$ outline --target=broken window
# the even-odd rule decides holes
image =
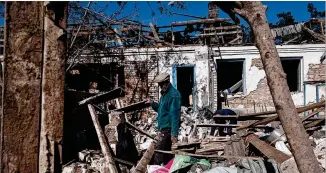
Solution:
[[[301,58],[281,58],[281,63],[284,71],[287,76],[287,83],[291,92],[296,92],[301,90],[300,80],[301,76],[300,71],[301,71],[300,64]]]
[[[217,82],[218,90],[221,91],[225,90],[230,88],[239,82],[239,81],[243,79],[243,71],[244,59],[231,59],[233,60],[227,59],[229,60],[218,59],[217,61],[216,59],[217,67]],[[242,84],[241,83],[240,87],[233,91],[233,93],[240,92],[244,91],[243,90],[244,85]]]
[[[0,37],[0,55],[4,55],[4,42]]]

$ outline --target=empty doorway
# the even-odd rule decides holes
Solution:
[[[187,107],[193,107],[195,108],[195,82],[195,70],[194,65],[184,65],[180,66],[174,66],[173,71],[173,83],[176,88],[177,88],[181,95],[181,105]]]

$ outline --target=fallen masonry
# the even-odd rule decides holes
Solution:
[[[176,150],[170,151],[155,150],[154,146],[156,142],[155,137],[157,133],[155,117],[139,118],[136,122],[133,116],[133,112],[145,109],[150,106],[143,101],[125,106],[118,100],[123,96],[116,92],[108,92],[96,95],[79,102],[81,107],[87,103],[101,149],[101,150],[84,149],[76,154],[76,159],[63,166],[63,173],[106,172],[142,173],[145,172],[151,173],[176,172],[202,172],[211,173],[215,172],[220,173],[229,172],[233,173],[242,172],[262,173],[275,172],[285,173],[292,172],[299,172],[282,126],[275,111],[262,112],[253,114],[224,116],[216,115],[207,108],[194,112],[185,107],[181,107],[181,122],[179,130],[178,143]],[[304,126],[310,137],[311,145],[314,146],[314,152],[321,168],[326,171],[325,158],[326,153],[325,146],[326,140],[325,135],[326,129],[324,125],[325,121],[325,116],[313,117],[318,113],[322,112],[325,107],[325,102],[321,101],[304,107],[297,108],[298,113],[309,112],[306,117],[301,117]],[[174,158],[166,165],[150,165],[150,162],[155,152],[170,154]],[[103,110],[97,103],[114,100],[116,104],[116,108],[108,111]],[[102,127],[99,122],[100,116],[105,116],[109,119],[109,123]],[[222,131],[231,133],[225,136],[218,134]],[[226,123],[220,123],[221,118],[223,120],[237,120],[235,121],[222,121]]]

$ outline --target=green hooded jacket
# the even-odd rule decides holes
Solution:
[[[161,130],[166,128],[170,128],[171,130],[171,135],[174,136],[178,136],[179,124],[180,120],[181,102],[181,96],[178,90],[176,89],[170,84],[166,92],[162,93],[159,103],[155,102],[151,103],[152,108],[158,113],[157,118],[158,125],[158,129]]]

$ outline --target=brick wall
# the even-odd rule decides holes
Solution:
[[[259,81],[258,86],[257,84],[257,89],[251,92],[247,95],[229,99],[229,106],[232,108],[238,108],[240,107],[247,111],[243,112],[244,113],[255,112],[259,112],[266,111],[272,107],[274,107],[274,106],[271,94],[268,86],[266,77]],[[254,58],[256,59],[252,59],[252,65],[250,66],[256,66],[259,70],[263,70],[263,66],[262,62],[260,58]]]
[[[125,85],[126,96],[122,99],[123,104],[126,105],[142,101],[146,99],[147,98],[151,97],[156,100],[158,100],[159,95],[158,94],[158,85],[152,82],[154,78],[157,74],[158,69],[157,66],[157,61],[152,60],[150,61],[125,61],[124,63]],[[153,111],[150,109],[146,109],[145,111],[152,115]]]
[[[234,97],[229,99],[229,106],[232,108],[241,108],[246,111],[242,113],[254,112],[254,111],[258,112],[265,111],[271,109],[273,109],[274,106],[270,91],[268,86],[266,77],[262,79],[261,79],[258,84],[257,89],[249,93],[245,96]],[[322,64],[309,64],[309,67],[307,75],[307,80],[310,81],[319,81],[324,80],[325,82],[326,76],[325,72],[326,70],[326,64],[324,63]],[[258,69],[263,70],[263,66],[260,58],[255,58],[257,59],[252,59],[252,65],[250,66],[256,66]]]
[[[235,108],[239,107],[239,105],[243,105],[243,108],[247,109],[250,108],[255,109],[257,112],[264,111],[270,107],[274,107],[274,106],[271,94],[268,86],[266,77],[265,76],[259,83],[256,90],[255,90],[251,92],[247,95],[242,97],[231,99],[229,101],[229,106]]]
[[[308,77],[308,81],[325,81],[326,77],[325,73],[326,69],[326,64],[324,63],[322,64],[309,64]]]
[[[259,70],[263,70],[263,66],[262,62],[260,58],[254,58],[256,59],[252,59],[252,65],[250,66],[256,66]]]

